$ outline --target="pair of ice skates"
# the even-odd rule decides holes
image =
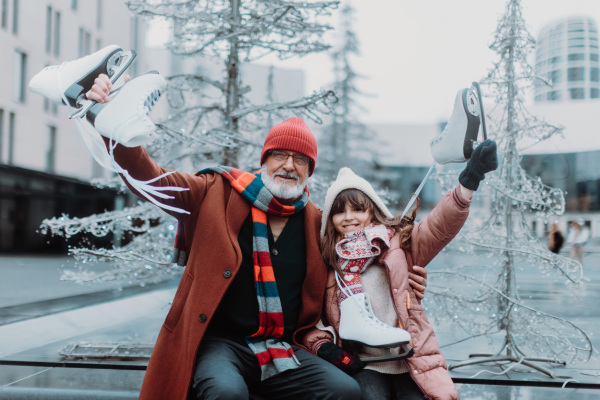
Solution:
[[[87,118],[100,134],[126,146],[132,147],[147,143],[154,138],[156,126],[148,117],[167,85],[166,80],[156,73],[147,73],[124,84],[123,74],[133,61],[136,55],[135,51],[124,52],[118,45],[110,45],[88,56],[59,65],[46,67],[32,78],[29,84],[31,90],[57,103],[63,103],[75,109],[70,118]],[[85,95],[92,88],[95,78],[102,73],[108,76],[117,89],[111,93],[111,101],[103,105],[87,99]]]
[[[153,186],[154,182],[174,172],[169,171],[153,179],[141,181],[131,176],[128,171],[120,166],[114,158],[114,149],[119,144],[129,147],[134,147],[146,144],[155,138],[156,125],[147,117],[167,87],[167,81],[156,73],[149,73],[133,79],[125,83],[125,79],[119,79],[135,57],[135,51],[125,52],[119,46],[111,45],[91,55],[55,66],[46,67],[32,78],[29,84],[31,90],[57,103],[63,103],[75,110],[71,115],[85,144],[93,158],[103,167],[122,176],[138,193],[157,206],[170,211],[189,214],[188,211],[164,203],[161,199],[173,198],[164,192],[188,190],[184,188],[167,186]],[[113,85],[113,90],[110,95],[111,99],[107,104],[100,104],[86,98],[86,94],[91,90],[97,76],[102,73],[106,74]],[[100,135],[110,139],[108,149]],[[84,122],[84,116],[91,125]]]

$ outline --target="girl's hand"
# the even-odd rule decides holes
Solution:
[[[427,270],[423,267],[417,266],[413,266],[413,272],[409,272],[409,284],[414,290],[415,295],[418,300],[423,300],[427,284]]]

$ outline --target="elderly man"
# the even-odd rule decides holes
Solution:
[[[320,319],[327,273],[319,248],[320,211],[309,199],[306,180],[314,172],[318,144],[301,118],[293,117],[273,127],[267,135],[261,155],[262,173],[254,174],[231,168],[221,167],[201,171],[195,175],[169,171],[158,166],[141,147],[117,146],[114,150],[114,160],[136,180],[145,181],[160,177],[153,185],[184,188],[189,190],[173,192],[173,197],[163,201],[165,205],[185,210],[189,213],[168,212],[179,220],[177,243],[178,258],[188,262],[169,312],[161,329],[143,383],[140,399],[247,399],[250,391],[267,398],[280,399],[360,399],[360,391],[356,382],[338,368],[300,347],[301,339]],[[114,100],[107,100],[112,86],[106,75],[99,75],[87,97],[104,105],[95,117],[105,128],[96,127],[103,136],[112,136],[109,117],[123,114],[136,96],[134,80],[124,86]],[[127,99],[118,105],[118,98]]]

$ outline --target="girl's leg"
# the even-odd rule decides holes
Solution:
[[[359,383],[361,391],[361,400],[391,400],[391,381],[390,377],[395,377],[395,375],[390,375],[382,374],[372,370],[364,369],[353,376],[353,378]]]
[[[405,374],[395,375],[393,380],[392,385],[393,394],[392,399],[397,400],[424,400],[424,394],[419,387],[413,380],[409,373],[403,373]]]

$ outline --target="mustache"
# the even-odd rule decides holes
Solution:
[[[292,172],[287,172],[282,171],[278,172],[273,173],[273,177],[277,176],[281,176],[281,177],[294,179],[297,181],[299,180],[299,176],[296,174]]]

